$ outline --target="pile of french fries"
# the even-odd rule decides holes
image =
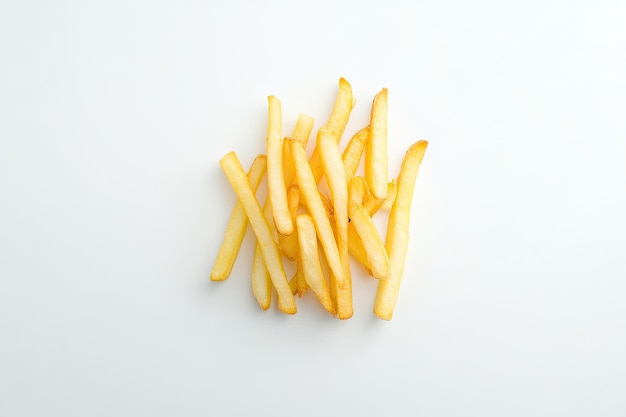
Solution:
[[[315,122],[309,115],[299,114],[292,136],[283,138],[281,102],[274,96],[268,97],[268,119],[266,154],[258,155],[246,175],[236,154],[232,151],[221,159],[220,164],[238,198],[229,221],[222,244],[211,274],[211,281],[223,281],[230,275],[249,222],[257,238],[251,275],[253,295],[263,310],[270,308],[273,287],[276,293],[278,308],[284,313],[295,314],[297,310],[294,294],[302,297],[309,288],[327,311],[341,319],[352,318],[353,312],[350,254],[363,266],[370,276],[379,280],[373,311],[381,319],[390,320],[396,304],[407,254],[410,211],[416,177],[428,143],[422,140],[409,147],[396,180],[388,180],[387,133],[387,89],[382,89],[373,100],[369,125],[355,133],[341,153],[339,145],[355,102],[349,82],[341,77],[335,103],[330,117],[325,126],[319,129],[312,155],[308,158],[305,150]],[[372,218],[380,210],[390,210],[386,237],[384,245]],[[268,194],[262,207],[256,195],[257,187],[266,175]],[[284,261],[295,262],[295,275],[288,281]],[[363,153],[365,159],[363,176],[356,175]],[[324,176],[329,196],[319,185]],[[327,264],[327,280],[322,264]]]

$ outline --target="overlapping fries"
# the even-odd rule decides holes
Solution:
[[[211,281],[226,280],[231,272],[243,240],[247,223],[251,225],[257,240],[251,274],[252,292],[260,307],[265,311],[271,307],[272,288],[276,290],[278,310],[288,314],[296,313],[295,293],[301,298],[310,288],[326,311],[343,320],[353,316],[350,253],[378,283],[373,312],[380,318],[390,321],[396,304],[408,249],[410,210],[417,174],[427,146],[427,141],[417,141],[406,152],[397,180],[388,180],[387,137],[387,89],[383,88],[374,98],[369,124],[356,132],[341,153],[340,142],[355,103],[350,84],[341,77],[335,103],[327,124],[318,130],[314,149],[309,161],[305,150],[314,122],[312,117],[300,113],[292,137],[282,137],[282,105],[275,96],[268,97],[268,125],[265,155],[258,155],[246,176],[235,153],[231,152],[222,158],[220,163],[238,198],[227,227],[223,242],[211,273]],[[390,210],[385,244],[372,219],[379,210]],[[268,193],[263,210],[256,196],[256,190],[267,171]],[[295,272],[291,280],[287,280],[284,262],[295,262]],[[356,175],[364,153],[364,176]],[[330,193],[326,196],[324,186],[317,186],[324,177]],[[321,264],[328,265],[326,278]]]

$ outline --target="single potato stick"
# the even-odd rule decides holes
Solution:
[[[332,135],[326,129],[321,129],[318,138],[318,144],[324,173],[331,192],[331,199],[333,206],[333,215],[335,222],[336,241],[340,259],[344,270],[344,283],[339,282],[341,289],[349,289],[351,284],[348,279],[349,273],[348,224],[348,193],[346,176],[344,167],[339,148]]]
[[[389,216],[385,247],[389,256],[390,266],[390,275],[388,279],[379,281],[375,301],[374,312],[380,319],[391,320],[396,303],[401,282],[408,246],[410,218],[410,212],[416,179],[428,142],[424,141],[418,141],[409,148],[403,160],[397,182],[397,195]]]
[[[367,184],[362,176],[355,176],[351,178],[349,186],[349,202],[354,204],[361,205],[367,192]]]
[[[368,272],[372,270],[368,260],[366,251],[362,244],[361,239],[357,233],[353,225],[351,224],[348,230],[348,235],[349,251],[353,256]]]
[[[356,170],[357,170],[369,136],[370,127],[366,126],[353,135],[348,144],[344,150],[342,157],[346,174],[348,181],[355,175]]]
[[[333,315],[335,314],[335,308],[331,300],[328,285],[324,277],[320,263],[317,245],[317,238],[315,228],[312,217],[307,214],[299,214],[296,219],[296,227],[298,231],[298,235],[300,263],[305,281],[312,290],[326,310]]]
[[[297,120],[291,139],[301,142],[305,149],[313,127],[314,120],[312,117],[305,114],[300,114]],[[285,139],[283,142],[283,158],[284,180],[285,186],[289,186],[293,182],[295,175],[295,169],[289,152],[289,147]]]
[[[278,241],[281,252],[284,256],[291,260],[296,260],[298,253],[298,244],[297,231],[294,227],[294,231],[288,235],[278,235]],[[295,220],[299,206],[299,191],[297,185],[292,185],[287,189],[288,206],[292,221],[295,222]]]
[[[309,287],[304,276],[303,269],[300,256],[296,261],[296,279],[297,277],[296,285],[296,291],[299,297],[301,297],[305,294]]]
[[[375,278],[382,279],[387,279],[390,273],[389,260],[386,250],[375,226],[371,218],[364,207],[353,204],[350,204],[350,212],[351,224],[354,228],[361,242],[363,248],[366,254],[367,262],[366,268],[369,274]]]
[[[296,169],[296,177],[301,196],[309,212],[312,216],[316,227],[317,233],[330,267],[338,281],[340,287],[346,288],[346,284],[341,260],[330,222],[316,186],[316,183],[307,160],[305,151],[301,144],[295,141],[290,141],[291,145],[292,156]]]
[[[355,102],[350,84],[342,77],[339,81],[339,88],[334,106],[330,117],[325,127],[328,131],[332,132],[335,142],[339,143],[349,119],[351,111]],[[316,185],[320,181],[323,175],[323,170],[320,158],[319,151],[316,146],[313,152],[310,162],[311,170],[315,179]]]
[[[365,177],[368,183],[371,193],[378,199],[385,199],[387,192],[388,161],[387,150],[387,89],[383,88],[375,97],[372,105],[370,125],[370,136],[366,146],[365,173]],[[268,168],[269,166],[269,156],[268,158]]]
[[[288,210],[284,174],[283,159],[282,116],[281,103],[275,96],[268,96],[268,128],[266,144],[267,158],[268,194],[271,203],[274,221],[279,234],[285,235],[293,232],[293,224]]]
[[[215,262],[210,278],[213,281],[221,281],[227,279],[231,272],[241,246],[245,233],[248,222],[243,206],[238,199],[232,212],[224,237],[223,242]],[[248,180],[253,191],[256,191],[266,171],[266,159],[265,155],[259,155],[254,160],[248,174]]]
[[[273,285],[277,292],[279,309],[288,314],[295,314],[297,310],[294,297],[290,290],[278,247],[272,237],[272,232],[257,200],[239,160],[234,152],[230,152],[220,160],[220,164],[228,179],[242,204],[254,232],[260,244],[261,250]]]
[[[396,184],[395,179],[391,179],[393,180],[388,184],[387,195],[384,200],[380,208],[380,209],[390,211],[395,201],[397,193],[397,188]]]
[[[251,275],[252,288],[253,294],[260,307],[264,310],[269,310],[271,303],[271,292],[272,288],[271,281],[261,250],[260,243],[257,241],[255,245],[255,249]]]
[[[341,289],[336,282],[336,278],[329,267],[329,284],[331,300],[335,307],[338,319],[345,320],[351,318],[353,314],[352,288],[348,289]]]

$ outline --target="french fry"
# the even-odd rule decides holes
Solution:
[[[281,252],[284,256],[291,260],[296,260],[298,253],[298,240],[296,227],[290,235],[278,235],[278,241]],[[287,191],[288,207],[293,223],[295,220],[299,205],[299,191],[297,185],[291,185]]]
[[[403,273],[408,246],[410,219],[410,212],[416,179],[420,165],[428,144],[426,141],[418,141],[410,147],[404,158],[397,181],[397,195],[389,216],[385,247],[389,256],[390,268],[390,275],[388,279],[379,281],[375,301],[374,312],[380,319],[391,320],[396,303]]]
[[[302,266],[301,257],[298,257],[296,264],[296,275],[297,279],[296,286],[298,296],[301,297],[305,294],[309,287],[306,280],[304,275]]]
[[[338,144],[342,136],[349,119],[351,111],[355,102],[352,93],[352,89],[349,83],[343,77],[339,81],[339,88],[334,106],[330,117],[325,127],[328,131],[332,132],[336,142]],[[311,170],[315,179],[316,185],[322,179],[323,171],[320,158],[319,151],[316,146],[313,152],[310,163]]]
[[[333,208],[333,215],[335,222],[336,241],[343,270],[344,276],[344,282],[338,281],[341,289],[350,289],[351,285],[349,277],[348,225],[348,192],[345,171],[339,148],[331,133],[322,128],[318,137],[318,148],[320,152],[323,170],[327,180],[331,193]]]
[[[380,209],[390,211],[395,201],[397,193],[397,188],[396,184],[395,179],[391,179],[393,180],[388,184],[387,195],[384,200],[380,208]]]
[[[254,232],[260,244],[261,250],[273,285],[276,290],[278,299],[278,306],[281,311],[288,314],[295,314],[297,310],[294,297],[289,287],[278,247],[273,239],[271,230],[245,174],[239,160],[234,152],[230,152],[220,160],[220,164],[234,190],[242,204]]]
[[[268,96],[268,128],[266,144],[267,154],[268,197],[271,203],[273,213],[273,217],[278,233],[284,235],[292,233],[293,229],[293,224],[288,209],[284,176],[283,157],[282,117],[281,103],[275,96]]]
[[[347,179],[349,181],[354,176],[359,164],[369,136],[370,127],[366,126],[353,135],[345,149],[342,156]]]
[[[251,275],[252,288],[253,294],[259,305],[264,310],[269,310],[271,303],[271,288],[272,290],[271,280],[261,251],[261,247],[259,241],[256,241],[255,248],[254,257]]]
[[[363,206],[369,215],[372,216],[377,212],[378,212],[384,202],[384,198],[382,199],[376,198],[369,190],[364,197]]]
[[[296,227],[298,231],[299,253],[299,260],[303,275],[307,284],[312,290],[326,310],[334,315],[335,313],[335,308],[331,300],[328,285],[323,274],[319,258],[316,232],[312,217],[307,214],[299,214],[296,219]]]
[[[370,136],[366,146],[365,171],[365,178],[368,183],[371,193],[378,199],[385,199],[387,192],[388,160],[387,153],[387,89],[383,88],[375,97],[372,106],[370,125]]]
[[[362,176],[354,176],[351,180],[349,186],[349,202],[353,204],[361,205],[367,192],[368,192],[367,188],[367,184]]]
[[[221,281],[227,279],[231,272],[241,246],[245,233],[248,222],[248,218],[239,199],[234,206],[225,234],[223,242],[215,262],[210,278],[213,281]],[[252,191],[256,191],[266,171],[266,159],[265,155],[260,155],[255,158],[247,175]]]
[[[310,214],[312,215],[317,233],[330,267],[337,278],[340,287],[346,288],[346,284],[341,260],[330,222],[327,216],[310,167],[308,163],[304,149],[300,143],[296,141],[290,141],[292,156],[296,169],[296,177],[301,196]]]
[[[314,121],[312,117],[305,114],[300,114],[297,120],[291,139],[301,142],[306,149],[306,146],[312,130]],[[288,145],[286,140],[283,140],[283,158],[284,180],[285,186],[288,187],[293,181],[295,176],[295,172]]]
[[[358,235],[353,225],[350,225],[348,231],[348,235],[349,251],[353,256],[368,272],[372,270],[368,260],[366,251],[362,244],[361,239]]]
[[[367,258],[367,265],[364,264],[369,274],[375,278],[382,279],[387,279],[390,273],[388,256],[382,241],[374,224],[371,218],[364,207],[354,204],[350,204],[350,211],[351,225],[357,234]]]
[[[331,300],[335,307],[338,319],[345,320],[351,318],[353,314],[352,288],[346,289],[341,289],[338,284],[335,276],[331,270],[329,270],[329,284]]]

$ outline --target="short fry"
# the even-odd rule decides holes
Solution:
[[[375,301],[374,312],[380,319],[391,320],[396,303],[403,273],[408,246],[411,204],[417,175],[422,160],[428,144],[426,141],[418,141],[409,148],[403,160],[397,183],[397,195],[389,216],[385,247],[389,256],[390,266],[390,275],[388,279],[379,281]]]
[[[335,313],[335,308],[331,300],[328,285],[323,274],[318,253],[316,231],[311,216],[307,214],[302,214],[297,216],[296,222],[298,233],[298,237],[300,253],[300,264],[305,281],[317,297],[326,310],[334,315]]]
[[[239,199],[234,207],[225,233],[223,242],[215,262],[210,279],[213,281],[221,281],[227,279],[231,272],[241,246],[245,233],[248,222],[248,218]],[[255,159],[248,173],[248,180],[253,191],[255,193],[266,171],[266,159],[265,155],[259,155]]]
[[[387,89],[383,88],[375,97],[372,105],[370,125],[370,136],[366,146],[365,173],[365,178],[368,183],[371,193],[378,199],[385,199],[387,192],[388,163],[387,148]]]
[[[285,183],[284,178],[283,155],[282,118],[281,102],[274,96],[268,96],[268,127],[266,144],[267,154],[268,197],[272,206],[274,222],[279,233],[284,235],[292,233],[293,229],[293,224],[288,210]]]
[[[369,136],[370,127],[366,126],[353,135],[348,144],[344,150],[342,157],[346,174],[347,180],[349,180],[354,176],[359,165]]]
[[[255,247],[254,257],[251,275],[252,290],[253,294],[259,305],[264,310],[269,310],[271,303],[271,288],[272,290],[271,280],[261,250],[259,242],[257,240]]]
[[[293,141],[291,143],[292,156],[296,169],[296,177],[301,196],[305,204],[313,218],[316,230],[328,262],[330,268],[336,276],[340,286],[344,288],[346,286],[342,263],[330,223],[325,210],[310,167],[308,163],[304,149],[299,142]]]
[[[366,255],[367,261],[366,268],[371,276],[381,279],[387,279],[390,273],[388,256],[382,241],[374,224],[371,218],[364,207],[353,204],[351,204],[350,209],[351,225],[356,231]]]
[[[272,232],[263,214],[260,206],[237,157],[234,152],[230,152],[220,160],[220,164],[228,179],[242,204],[254,232],[259,242],[264,259],[273,285],[277,292],[279,309],[288,314],[295,314],[297,310],[294,297],[289,287],[278,247],[272,237]]]

